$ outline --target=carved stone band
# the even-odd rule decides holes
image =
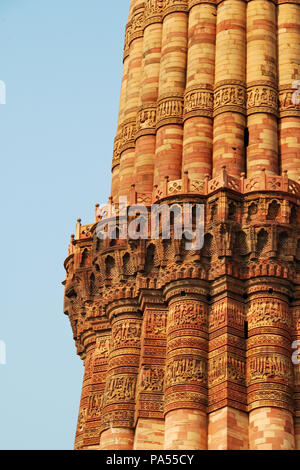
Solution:
[[[300,104],[295,104],[293,101],[293,94],[294,96],[297,90],[293,89],[284,89],[279,92],[280,112],[280,117],[300,117]]]
[[[135,146],[136,121],[129,121],[123,125],[121,137],[120,152],[121,153],[130,148],[134,148]]]
[[[188,1],[186,0],[166,0],[164,1],[163,14],[163,18],[169,14],[171,13],[178,12],[188,12]]]
[[[201,116],[206,117],[213,117],[214,96],[213,91],[205,88],[198,88],[200,89],[195,89],[187,91],[184,98],[184,120],[185,120],[191,117]]]
[[[136,131],[135,139],[136,139],[143,135],[154,135],[156,132],[156,121],[157,107],[156,102],[147,106],[144,106],[139,110],[137,118]]]
[[[130,46],[133,40],[138,38],[143,37],[144,25],[144,11],[143,9],[139,9],[128,24],[127,23],[125,35],[124,54],[124,61],[127,56],[128,56],[129,52]]]
[[[112,168],[113,169],[118,165],[120,164],[121,150],[122,137],[119,135],[117,135],[114,141],[113,157]]]
[[[171,97],[169,98],[164,98],[159,101],[157,111],[157,128],[167,124],[182,124],[183,110],[184,105],[183,98],[175,97]]]
[[[145,17],[144,22],[144,28],[145,28],[151,24],[163,22],[162,21],[163,0],[147,0],[145,4],[145,9],[144,13]]]
[[[225,84],[216,88],[214,96],[214,116],[228,111],[237,112],[242,114],[246,114],[246,90],[244,86],[236,83],[230,84]]]
[[[267,113],[272,114],[276,116],[278,115],[278,94],[277,90],[268,85],[258,85],[249,87],[247,91],[247,114],[250,115],[256,113]]]

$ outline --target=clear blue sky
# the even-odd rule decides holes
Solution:
[[[5,341],[7,350],[7,366],[0,365],[0,449],[72,449],[76,424],[83,370],[81,361],[76,355],[68,318],[63,315],[63,287],[61,283],[65,277],[63,262],[66,255],[70,234],[74,232],[76,219],[80,216],[86,224],[93,220],[94,203],[106,201],[109,194],[112,150],[116,126],[121,78],[124,32],[130,0],[115,0],[108,2],[100,0],[0,0],[0,79],[7,84],[7,104],[0,107],[1,203],[1,274],[0,339]]]

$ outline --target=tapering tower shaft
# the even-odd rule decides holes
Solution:
[[[101,211],[97,205],[95,221],[87,226],[77,222],[76,235],[72,237],[66,262],[65,313],[69,316],[78,353],[86,364],[75,447],[79,449],[141,450],[222,449],[300,449],[300,371],[296,350],[300,336],[300,9],[300,0],[131,0],[125,38],[124,65],[117,130],[114,146],[110,204]],[[134,217],[121,207],[126,203],[145,215],[135,226],[139,227],[154,207],[173,209],[168,220],[161,216],[157,223],[158,235],[154,236],[147,225],[147,236],[131,237],[129,232],[113,239],[98,236],[99,224],[116,224],[115,233],[120,235]],[[186,242],[191,230],[203,226],[203,244],[189,249]],[[188,229],[177,224],[187,207],[191,208],[192,221]],[[196,217],[199,206],[204,210],[202,220]],[[170,237],[162,236],[169,223]]]

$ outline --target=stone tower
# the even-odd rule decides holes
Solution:
[[[297,89],[300,83],[300,0],[131,0],[126,34],[119,118],[113,154],[111,203],[119,216],[118,223],[122,225],[118,198],[126,196],[131,204],[205,204],[205,234],[203,248],[187,252],[182,241],[172,236],[170,240],[99,239],[96,230],[98,223],[111,217],[110,211],[100,213],[97,206],[94,222],[88,225],[77,223],[76,234],[72,237],[66,262],[65,313],[69,316],[78,353],[84,361],[85,369],[75,449],[135,450],[182,449],[300,449],[300,372],[293,346],[300,337],[300,101]]]

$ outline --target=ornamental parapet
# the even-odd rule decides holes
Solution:
[[[243,173],[240,178],[229,175],[225,166],[218,177],[211,179],[207,176],[203,179],[190,179],[187,172],[182,180],[171,181],[166,177],[164,184],[154,187],[153,203],[165,197],[172,196],[178,194],[193,194],[208,195],[222,188],[227,188],[240,193],[245,194],[257,191],[277,191],[288,192],[296,195],[300,195],[300,184],[288,178],[287,172],[284,173],[283,176],[269,175],[263,170],[260,175],[254,176],[247,179]]]

